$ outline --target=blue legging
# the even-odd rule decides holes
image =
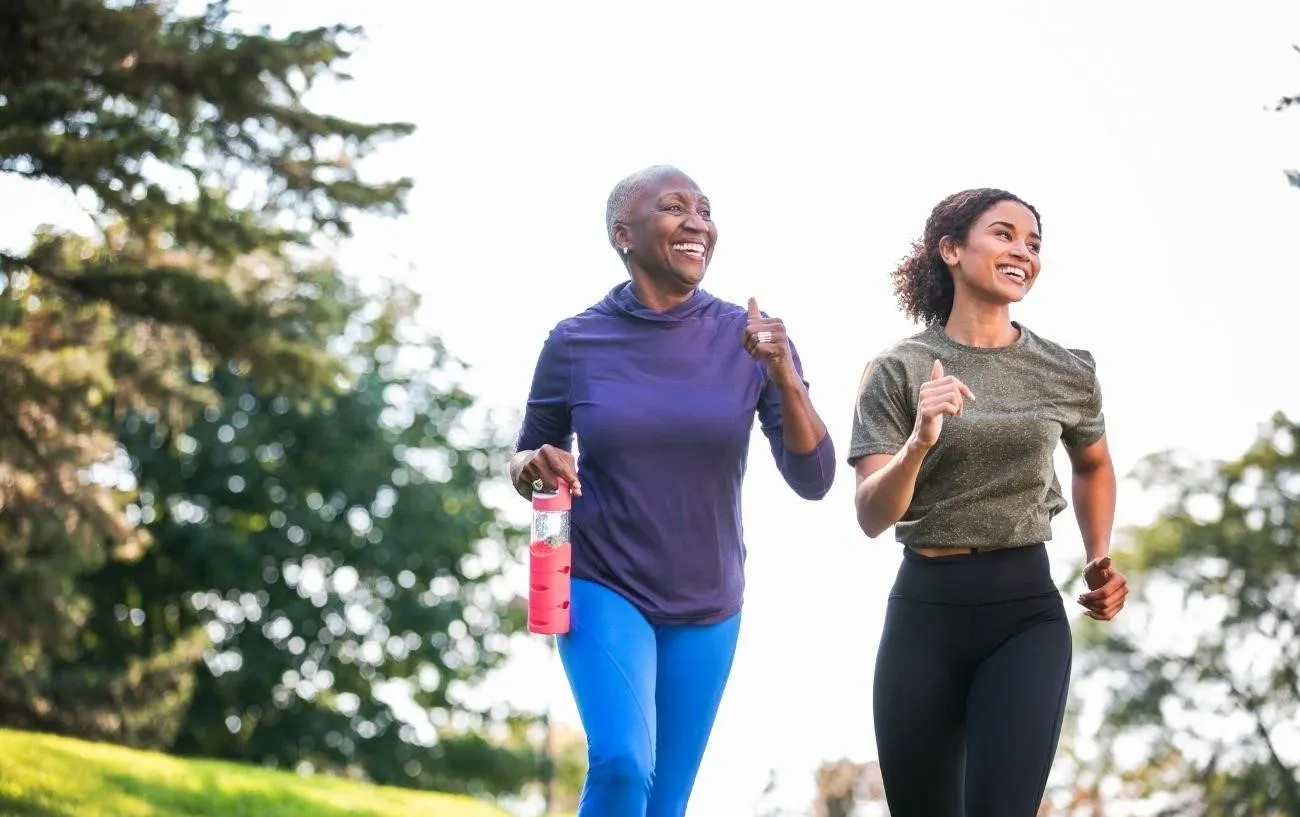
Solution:
[[[589,766],[578,809],[578,817],[683,817],[731,668],[739,631],[740,614],[713,625],[652,626],[626,599],[599,584],[575,579],[572,583],[570,632],[556,640],[587,737]]]

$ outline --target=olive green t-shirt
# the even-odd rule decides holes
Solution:
[[[914,429],[919,387],[928,380],[935,360],[941,360],[946,375],[954,375],[970,388],[976,399],[966,399],[961,417],[945,416],[938,442],[927,452],[920,469],[910,506],[895,526],[896,540],[910,547],[972,547],[993,549],[1023,546],[1051,540],[1051,520],[1067,507],[1053,464],[1058,441],[1075,450],[1097,442],[1106,430],[1093,357],[1085,351],[1067,349],[1040,337],[1017,323],[1021,335],[1013,345],[996,348],[970,347],[954,342],[938,323],[890,347],[868,363],[860,383],[848,458],[851,465],[868,454],[893,454],[902,448]]]

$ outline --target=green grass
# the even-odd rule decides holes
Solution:
[[[304,778],[295,774],[230,763],[193,760],[34,733],[0,730],[0,814],[4,817],[400,817],[505,817],[504,811],[466,798],[361,784],[324,776]]]

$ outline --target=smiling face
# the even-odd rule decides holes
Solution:
[[[718,233],[712,219],[709,201],[690,178],[675,170],[667,170],[645,182],[627,204],[625,211],[615,224],[614,239],[617,247],[629,249],[625,256],[631,269],[637,269],[670,292],[688,292],[699,286],[715,247]]]
[[[964,242],[959,243],[950,236],[943,239],[940,246],[941,257],[952,272],[955,290],[980,301],[1002,305],[1019,302],[1031,289],[1041,269],[1040,256],[1041,238],[1037,219],[1028,208],[1016,201],[1002,200],[985,210],[973,223]]]

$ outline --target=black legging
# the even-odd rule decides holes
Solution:
[[[907,549],[889,600],[876,667],[874,694],[875,731],[887,801],[891,817],[1034,817],[1039,807],[1058,741],[1067,693],[1072,655],[1070,631],[1059,592],[1051,578],[1045,545],[928,559]]]

